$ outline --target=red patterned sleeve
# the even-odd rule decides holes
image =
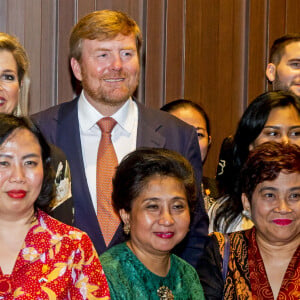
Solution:
[[[70,298],[73,299],[110,299],[108,284],[96,251],[89,237],[84,233],[76,251],[75,252],[74,263],[72,269],[72,275],[73,285],[70,291]]]

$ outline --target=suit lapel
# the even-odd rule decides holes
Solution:
[[[146,147],[163,148],[166,141],[165,137],[161,135],[158,131],[162,126],[158,121],[157,123],[153,113],[153,111],[147,108],[143,105],[137,102],[138,110],[138,120],[137,139],[136,148],[142,147]],[[123,231],[122,225],[120,224],[109,246],[110,247],[121,242],[126,240],[126,237]]]
[[[75,204],[75,226],[88,233],[94,244],[98,252],[104,252],[106,248],[104,241],[91,198],[87,182],[82,154],[77,106],[78,104],[78,98],[62,106],[58,114],[57,137],[56,137],[58,145],[63,149],[68,159],[70,165],[72,180],[72,187],[73,195],[76,195]]]
[[[138,119],[137,142],[137,148],[144,147],[163,148],[166,142],[166,138],[158,132],[162,125],[153,114],[152,110],[147,108],[142,104],[136,102],[138,107]]]

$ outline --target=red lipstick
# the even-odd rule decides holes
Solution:
[[[273,222],[278,225],[285,226],[290,225],[288,224],[292,223],[292,220],[288,219],[274,219]]]
[[[173,237],[174,236],[174,232],[155,232],[155,235],[161,238],[165,239],[169,239]]]
[[[19,199],[21,199],[25,197],[27,193],[26,191],[22,190],[11,190],[7,192],[8,196],[12,198]]]

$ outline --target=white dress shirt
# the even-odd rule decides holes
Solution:
[[[87,100],[82,91],[78,103],[78,113],[82,153],[88,186],[95,210],[97,212],[96,185],[96,165],[98,148],[101,137],[101,131],[97,123],[104,116],[95,109]],[[138,118],[138,111],[136,103],[130,98],[125,103],[116,113],[111,116],[117,123],[113,129],[111,135],[113,145],[119,162],[129,153],[136,149]]]

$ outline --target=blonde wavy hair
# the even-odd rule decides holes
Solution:
[[[28,111],[28,96],[30,81],[28,74],[29,64],[29,60],[26,51],[19,41],[15,36],[2,32],[0,32],[0,51],[3,50],[9,51],[13,56],[16,62],[17,66],[18,80],[20,88],[19,97],[17,106],[12,113],[16,115],[27,115]]]

